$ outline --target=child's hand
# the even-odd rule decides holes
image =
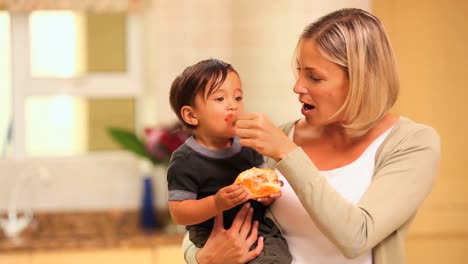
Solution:
[[[257,198],[256,201],[257,201],[264,205],[264,206],[268,206],[272,204],[274,200],[275,200],[280,197],[281,197],[281,191],[270,195],[267,197]]]
[[[219,212],[223,212],[249,200],[249,196],[247,191],[241,186],[237,184],[233,184],[220,189],[215,195],[215,201],[216,207]]]

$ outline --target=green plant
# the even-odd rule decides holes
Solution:
[[[173,152],[188,138],[189,134],[185,131],[179,123],[174,124],[176,125],[145,128],[143,135],[140,137],[135,133],[131,131],[119,128],[109,128],[108,131],[112,138],[122,147],[140,157],[150,160],[155,165],[163,164],[167,165]]]

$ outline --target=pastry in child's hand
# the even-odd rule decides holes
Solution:
[[[283,184],[283,182],[279,180],[274,170],[269,169],[265,168],[259,168],[253,167],[253,168],[246,170],[239,174],[235,181],[235,184],[239,184],[245,188],[249,193],[251,198],[255,199],[256,198],[267,197],[271,194],[280,192],[280,189]]]

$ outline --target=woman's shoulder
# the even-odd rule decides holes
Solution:
[[[426,124],[420,123],[414,121],[409,118],[402,116],[400,116],[398,121],[395,125],[389,137],[396,139],[403,139],[411,137],[415,134],[422,134],[426,135],[430,138],[439,138],[438,132],[432,127]]]
[[[392,130],[381,146],[378,154],[387,154],[400,151],[404,151],[405,149],[424,148],[429,148],[440,152],[440,137],[437,131],[432,127],[426,124],[416,122],[406,117],[400,116],[399,119],[392,129]]]
[[[300,119],[293,119],[295,120],[291,120],[283,123],[278,126],[285,134],[289,134],[289,132]]]

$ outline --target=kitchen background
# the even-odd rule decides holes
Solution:
[[[141,206],[142,172],[137,158],[120,148],[109,136],[106,130],[110,126],[126,128],[141,133],[145,127],[172,124],[176,119],[169,106],[168,93],[171,82],[185,67],[205,58],[215,57],[232,63],[240,74],[244,87],[247,111],[264,111],[278,124],[300,116],[299,105],[293,91],[292,52],[301,31],[309,22],[330,11],[344,7],[359,7],[370,11],[380,17],[388,32],[398,59],[402,90],[395,112],[435,127],[442,138],[442,163],[433,191],[422,207],[410,231],[407,246],[408,263],[466,263],[468,259],[468,227],[464,222],[468,217],[468,182],[463,169],[468,162],[468,123],[464,117],[468,112],[468,108],[464,102],[468,96],[466,88],[468,64],[468,30],[464,21],[468,14],[468,2],[461,0],[436,1],[370,0],[283,0],[227,1],[204,0],[90,1],[0,1],[0,140],[2,155],[0,161],[0,215],[4,221],[12,204],[22,212],[32,211],[37,219],[55,216],[65,219],[85,217],[96,219],[105,218],[103,226],[112,222],[108,216],[132,215]],[[37,235],[33,228],[12,239],[0,234],[0,264],[47,263],[129,263],[183,263],[179,235],[160,233],[147,236],[134,231],[120,234],[116,243],[97,242],[89,238],[96,234],[65,233],[69,240],[53,235]],[[166,210],[164,168],[157,167],[152,173],[156,206],[159,211]],[[54,4],[73,10],[25,12]],[[28,233],[39,241],[27,240]],[[62,241],[75,241],[68,246]]]

